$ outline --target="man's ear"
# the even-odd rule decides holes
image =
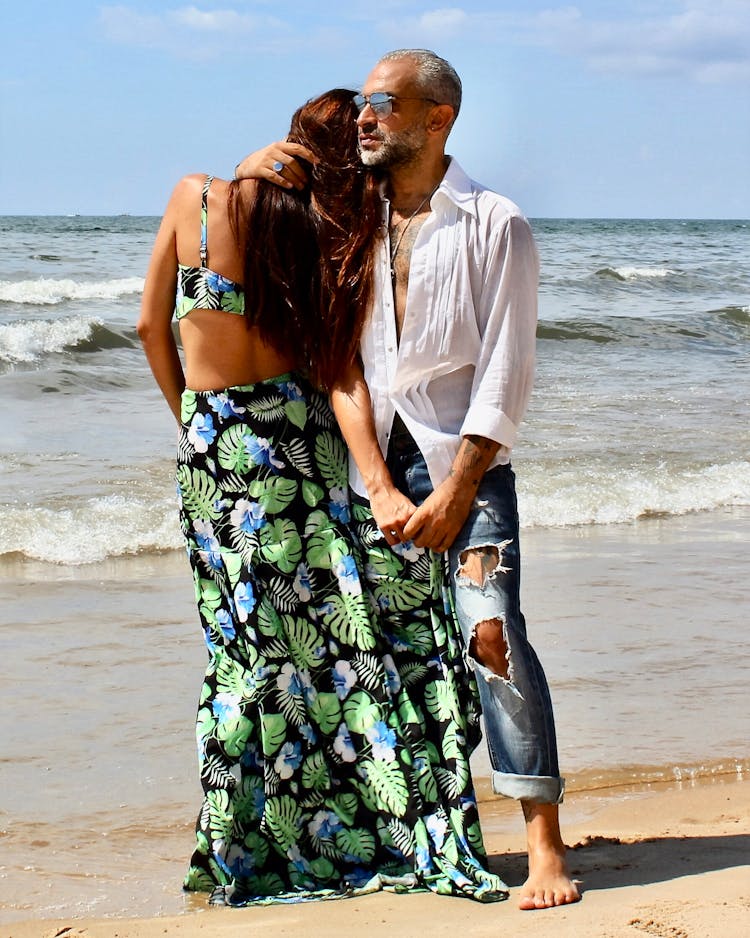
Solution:
[[[451,128],[454,118],[454,109],[448,104],[435,105],[431,110],[428,122],[428,129],[433,132],[438,133],[447,133]]]

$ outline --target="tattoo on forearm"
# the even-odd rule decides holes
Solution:
[[[449,475],[454,478],[458,477],[459,481],[469,481],[473,486],[478,486],[484,473],[487,463],[495,444],[486,438],[474,435],[470,435],[464,438],[456,460],[450,471]]]

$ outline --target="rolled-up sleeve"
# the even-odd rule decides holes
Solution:
[[[479,435],[512,449],[529,400],[534,378],[539,270],[539,257],[529,223],[521,214],[513,214],[505,218],[489,236],[482,274],[482,288],[476,312],[481,338],[480,352],[476,364],[469,408],[461,429],[461,436]]]

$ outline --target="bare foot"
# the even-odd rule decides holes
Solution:
[[[565,856],[565,849],[559,829],[558,805],[522,803],[527,824],[529,875],[521,890],[518,907],[523,910],[533,910],[546,909],[579,901],[581,896],[576,884],[569,876]]]

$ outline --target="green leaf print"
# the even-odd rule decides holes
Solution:
[[[252,672],[247,670],[242,664],[228,655],[224,654],[220,658],[216,671],[216,681],[217,691],[234,694],[240,697],[249,697],[249,686],[248,679],[252,677]]]
[[[309,704],[308,709],[310,717],[320,729],[324,735],[329,735],[336,731],[341,722],[341,706],[336,694],[329,692],[320,692]]]
[[[416,619],[411,621],[406,626],[395,628],[394,633],[407,644],[412,649],[421,656],[428,655],[434,650],[435,638],[431,622]]]
[[[210,892],[216,887],[216,882],[209,872],[198,867],[192,866],[189,870],[183,885],[186,890],[198,892]]]
[[[436,681],[427,685],[425,689],[425,703],[430,713],[442,722],[451,719],[454,715],[458,715],[456,711],[457,704],[449,688],[444,681]]]
[[[360,690],[350,694],[344,702],[344,718],[349,728],[356,733],[363,734],[381,719],[381,710],[378,704],[374,702],[366,691]]]
[[[280,513],[292,502],[296,495],[299,486],[295,480],[281,477],[270,477],[263,480],[254,480],[249,487],[249,494],[260,503],[267,515]]]
[[[197,399],[195,393],[188,392],[183,394],[181,401],[181,410],[180,419],[183,424],[189,425],[197,409]]]
[[[398,667],[398,671],[403,687],[409,687],[421,681],[429,672],[428,666],[415,662]]]
[[[448,801],[456,798],[461,794],[463,787],[457,774],[446,768],[436,766],[434,769],[434,774],[437,780],[440,790]]]
[[[261,868],[266,863],[269,850],[268,840],[254,831],[250,831],[245,837],[243,843],[246,848],[253,853],[257,868]]]
[[[352,825],[359,806],[359,801],[356,795],[349,793],[344,793],[325,801],[326,807],[335,812],[342,822],[344,824],[348,826]]]
[[[404,816],[408,802],[408,787],[402,771],[397,761],[387,762],[379,760],[365,760],[361,766],[366,774],[368,787],[374,792],[382,810],[383,806],[398,818]]]
[[[430,595],[430,588],[425,584],[407,580],[384,579],[376,581],[373,585],[373,591],[381,608],[392,609],[399,611],[406,611],[418,608],[424,604]]]
[[[243,558],[239,553],[230,551],[225,551],[222,555],[231,587],[235,588],[239,580],[244,567]]]
[[[294,798],[288,795],[268,797],[265,804],[264,818],[265,824],[273,836],[280,852],[284,854],[300,839],[302,824],[302,815],[301,810]]]
[[[229,793],[223,789],[211,790],[206,794],[209,816],[209,825],[210,837],[212,841],[220,840],[228,843],[231,839],[233,817],[230,811],[230,800]]]
[[[322,751],[318,750],[307,757],[302,766],[302,784],[304,788],[320,792],[328,791],[331,787],[331,782],[330,775],[325,756]]]
[[[221,493],[214,479],[206,472],[198,468],[192,469],[185,465],[179,465],[176,474],[176,479],[181,495],[184,509],[191,518],[205,520],[216,520],[221,514],[221,509],[215,505],[221,498]]]
[[[215,728],[217,722],[209,708],[201,707],[198,712],[196,723],[196,737],[200,740],[211,736]],[[208,688],[209,694],[213,692],[208,685],[204,684],[203,687],[204,689]]]
[[[282,633],[281,618],[268,597],[264,595],[257,607],[257,626],[263,635],[271,637],[281,637]]]
[[[343,557],[350,553],[350,547],[335,528],[325,528],[318,531],[309,538],[307,546],[306,560],[309,567],[329,570],[337,565]]]
[[[242,828],[246,828],[259,817],[256,800],[258,793],[263,791],[263,780],[256,776],[244,775],[240,784],[235,790],[232,797],[236,824]],[[248,846],[248,836],[245,840],[245,845]],[[256,855],[256,864],[259,859]],[[259,843],[263,841],[258,837]]]
[[[364,595],[353,595],[345,593],[331,595],[322,610],[323,622],[335,638],[344,643],[365,650],[375,647],[376,643],[376,638],[372,628],[368,606]]]
[[[281,714],[275,713],[264,713],[261,718],[261,731],[263,752],[266,757],[270,757],[276,753],[285,740],[287,731],[287,723],[285,719]]]
[[[217,738],[223,742],[224,750],[229,757],[239,758],[246,749],[248,739],[253,727],[251,721],[243,716],[217,723],[216,734]]]
[[[336,846],[341,853],[348,854],[357,858],[366,864],[375,856],[376,844],[374,834],[362,828],[353,829],[344,829],[337,832],[335,838]]]
[[[317,652],[323,643],[323,639],[316,628],[309,620],[301,618],[295,618],[289,615],[284,615],[282,619],[288,642],[290,658],[297,668],[310,669],[320,666],[324,661]]]
[[[304,400],[298,400],[294,401],[289,401],[283,406],[288,420],[295,426],[301,429],[305,427],[307,420],[307,408]]]
[[[318,857],[310,863],[311,869],[317,881],[321,883],[326,883],[336,879],[336,871],[334,866],[329,860],[324,857]]]
[[[325,430],[317,436],[315,444],[315,459],[328,488],[346,488],[348,481],[348,463],[345,446],[341,438]]]
[[[451,722],[446,728],[443,735],[441,747],[443,751],[444,755],[447,760],[457,759],[461,758],[461,745],[459,741],[458,729],[455,723]]]
[[[271,524],[264,526],[261,530],[261,544],[259,552],[263,560],[278,567],[283,573],[290,573],[295,570],[302,556],[302,545],[298,532],[292,520],[285,518],[278,518]]]
[[[403,570],[403,563],[389,546],[383,547],[379,545],[375,545],[367,550],[367,558],[368,564],[378,576],[387,577],[398,577]]]
[[[218,458],[220,466],[226,470],[239,473],[246,473],[252,462],[245,444],[245,436],[251,436],[245,425],[237,422],[221,433],[217,443]]]
[[[318,485],[305,478],[302,482],[302,493],[305,503],[310,507],[314,508],[318,504],[325,494],[324,490]]]

